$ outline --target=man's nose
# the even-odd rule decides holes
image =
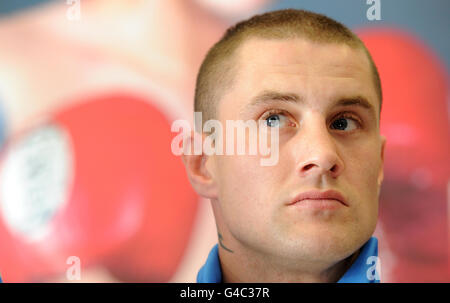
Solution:
[[[297,150],[297,171],[300,176],[304,177],[316,175],[328,175],[329,177],[336,178],[342,173],[344,166],[343,162],[338,152],[338,148],[336,142],[325,123],[318,126],[309,127],[307,126],[302,129],[299,134],[299,144]]]

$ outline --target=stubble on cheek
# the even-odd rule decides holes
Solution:
[[[354,208],[352,219],[352,224],[355,232],[366,233],[373,233],[378,216],[378,204],[379,197],[378,174],[381,163],[380,159],[378,159],[373,144],[355,154],[351,160],[347,162],[348,185],[350,189],[351,207]]]
[[[259,243],[268,241],[267,229],[272,223],[270,222],[276,201],[271,201],[272,193],[273,189],[268,183],[270,179],[270,173],[261,168],[258,157],[236,156],[229,156],[229,158],[222,158],[220,164],[220,180],[219,199],[220,207],[223,217],[224,228],[228,229],[229,233],[223,232],[224,239],[231,236],[245,245],[253,246]]]

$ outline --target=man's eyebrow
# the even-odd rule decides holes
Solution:
[[[286,92],[287,93],[270,90],[265,90],[251,99],[251,101],[245,106],[241,112],[244,112],[252,108],[260,105],[269,104],[273,102],[278,101],[290,103],[301,103],[305,100],[297,94]],[[376,111],[373,105],[369,102],[367,98],[363,96],[356,96],[350,97],[340,98],[333,106],[359,106],[367,110],[371,114],[375,117],[377,117]]]
[[[298,103],[302,101],[303,99],[298,95],[294,93],[286,93],[270,90],[265,90],[251,99],[251,101],[244,107],[243,111],[245,111],[253,107],[277,101],[292,103]]]
[[[361,96],[357,96],[353,97],[347,98],[342,98],[337,101],[334,105],[335,106],[359,106],[367,110],[375,117],[376,117],[376,112],[374,107],[365,97]]]

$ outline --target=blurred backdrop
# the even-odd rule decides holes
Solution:
[[[367,12],[372,5],[365,0],[231,1],[211,0],[128,1],[124,0],[18,0],[0,2],[0,272],[5,282],[120,282],[193,282],[210,249],[217,241],[215,225],[208,201],[199,198],[190,187],[180,159],[171,154],[170,143],[175,134],[170,131],[171,121],[181,118],[191,120],[196,73],[206,52],[230,24],[254,14],[282,8],[301,8],[325,14],[351,27],[367,45],[379,69],[384,95],[380,132],[388,138],[385,156],[385,177],[380,200],[380,218],[375,234],[379,239],[382,282],[450,282],[449,244],[450,186],[449,86],[450,42],[448,37],[450,2],[445,0],[381,0],[380,20],[369,20]]]

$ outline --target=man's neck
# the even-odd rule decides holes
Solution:
[[[282,264],[264,256],[246,251],[245,249],[236,249],[230,252],[219,246],[219,255],[222,271],[222,278],[224,283],[256,282],[260,283],[281,282],[310,283],[328,283],[337,282],[351,266],[357,258],[359,254],[359,250],[350,256],[339,262],[334,264],[302,262],[287,264]]]

